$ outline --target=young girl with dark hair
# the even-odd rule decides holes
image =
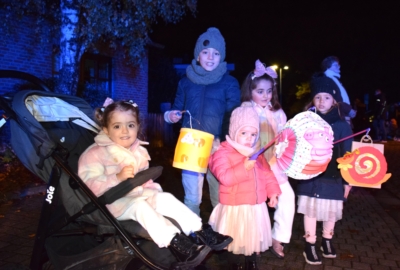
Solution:
[[[260,139],[258,142],[258,148],[263,147],[276,137],[287,121],[287,117],[280,105],[276,85],[277,73],[270,67],[265,67],[258,59],[255,64],[255,69],[248,74],[242,85],[242,106],[252,106],[258,114],[260,122]],[[278,181],[282,193],[279,197],[278,203],[275,207],[274,220],[272,232],[272,245],[271,252],[281,260],[284,256],[284,245],[290,242],[295,209],[295,196],[286,174],[281,171],[277,165],[273,145],[263,153],[268,162]]]
[[[160,248],[169,247],[171,251],[177,258],[176,266],[193,267],[201,263],[211,249],[221,250],[232,241],[231,237],[218,234],[207,224],[203,226],[201,219],[170,193],[163,192],[161,186],[151,180],[135,188],[123,197],[106,206],[118,220],[135,220],[147,231],[152,239]],[[100,196],[108,190],[143,170],[148,169],[150,157],[147,151],[142,145],[149,144],[138,139],[140,124],[139,109],[136,103],[129,101],[122,101],[114,102],[109,97],[101,108],[96,109],[96,117],[103,129],[95,138],[95,143],[88,148],[80,157],[79,162],[78,174],[85,183],[93,192],[96,196]],[[194,244],[188,236],[193,232],[196,238],[201,244]],[[169,220],[163,216],[173,218],[180,226],[183,233]]]

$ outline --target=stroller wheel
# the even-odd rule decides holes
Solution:
[[[44,263],[42,267],[42,270],[55,270],[55,268],[53,264],[49,261],[48,261]]]

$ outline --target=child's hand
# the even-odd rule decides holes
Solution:
[[[217,151],[219,149],[220,145],[220,140],[221,139],[217,138],[215,139],[214,140],[212,146],[211,155]]]
[[[134,176],[134,167],[131,165],[127,166],[125,166],[121,171],[121,172],[116,175],[118,180],[120,181],[124,181],[128,179],[129,178],[133,178]]]
[[[178,122],[182,117],[182,115],[181,111],[177,110],[174,110],[170,111],[169,115],[169,119],[174,123]]]
[[[249,160],[249,158],[248,158],[244,161],[244,165],[246,169],[246,170],[250,170],[253,169],[256,162],[256,160]]]
[[[268,201],[268,206],[273,207],[275,207],[277,204],[278,200],[278,196],[277,194],[273,194],[270,198],[269,203]]]
[[[344,198],[346,198],[347,200],[347,198],[352,187],[353,186],[348,185],[344,185]]]

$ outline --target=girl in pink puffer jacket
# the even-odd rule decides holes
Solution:
[[[234,254],[244,254],[251,269],[256,269],[256,255],[266,250],[272,245],[271,226],[267,207],[265,202],[269,198],[269,206],[274,207],[281,192],[279,185],[264,156],[260,154],[256,160],[249,160],[249,158],[256,150],[256,144],[259,134],[259,117],[253,107],[239,107],[234,110],[230,120],[229,135],[216,152],[211,156],[209,164],[211,171],[220,182],[219,203],[214,209],[210,217],[209,223],[213,229],[223,234],[231,235],[234,240],[226,248]]]

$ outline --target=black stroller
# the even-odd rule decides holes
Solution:
[[[0,71],[0,78],[14,78],[26,80],[36,85],[40,89],[19,91],[13,95],[0,97],[0,108],[6,121],[10,121],[11,137],[11,144],[17,156],[28,169],[48,184],[47,193],[43,205],[30,265],[31,269],[44,269],[43,265],[60,269],[147,269],[184,269],[176,266],[176,260],[168,248],[159,248],[150,238],[147,232],[136,221],[117,221],[105,206],[123,196],[136,186],[161,175],[162,167],[152,167],[106,192],[103,196],[97,198],[77,175],[77,164],[80,154],[91,144],[99,128],[88,116],[92,114],[92,109],[85,101],[78,97],[54,93],[39,79],[26,73],[15,71]],[[57,107],[56,114],[53,107]]]

